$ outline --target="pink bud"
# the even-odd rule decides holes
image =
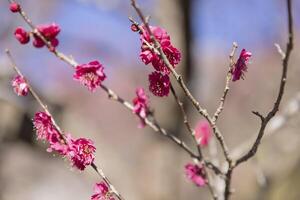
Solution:
[[[28,32],[21,27],[17,27],[14,33],[14,34],[17,40],[22,44],[26,44],[30,41],[30,37]]]
[[[21,9],[20,5],[18,3],[14,2],[10,4],[10,8],[11,12],[15,13],[20,11]]]

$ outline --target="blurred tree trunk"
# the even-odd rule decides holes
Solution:
[[[182,59],[180,65],[176,67],[176,70],[183,75],[185,81],[189,84],[189,83],[193,69],[192,46],[193,37],[191,28],[192,20],[192,9],[191,9],[193,0],[156,0],[156,13],[155,18],[158,21],[158,25],[166,29],[171,36],[172,43],[182,52]],[[168,183],[165,182],[166,185],[170,185],[170,187],[164,189],[164,194],[168,195],[168,199],[180,199],[181,187],[180,180],[183,178],[176,176],[171,177],[171,174],[178,174],[178,168],[182,168],[182,173],[183,175],[182,156],[181,151],[179,148],[178,151],[173,151],[172,160],[165,164],[165,168],[168,173],[164,173],[161,178],[165,181],[168,180]],[[170,105],[166,110],[167,116],[163,118],[167,120],[168,128],[170,130],[179,137],[187,139],[188,134],[183,123],[183,119],[180,111],[171,93],[170,96]],[[188,100],[184,98],[183,92],[177,86],[176,80],[173,83],[178,94],[188,112]]]

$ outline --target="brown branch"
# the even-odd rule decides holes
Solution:
[[[158,123],[152,122],[147,118],[145,121],[148,126],[152,128],[155,132],[158,132],[163,135],[170,139],[185,151],[192,157],[198,159],[198,156],[192,152],[192,150],[182,141],[173,135],[168,133],[165,129],[161,128]],[[46,43],[48,48],[56,57],[73,67],[76,67],[78,64],[74,59],[65,55],[64,53],[60,52],[56,49],[48,42],[44,36],[37,31],[38,36]],[[113,91],[105,86],[106,85],[101,85],[101,88],[108,94],[109,98],[109,99],[114,100],[122,104],[127,108],[131,110],[133,110],[133,106],[131,104],[120,97]],[[31,21],[24,11],[21,9],[19,13],[26,23],[30,26],[33,31],[38,29],[36,27]],[[216,174],[221,175],[223,174],[218,167],[217,167],[210,162],[205,160],[204,163],[209,169],[213,170]],[[9,0],[9,2],[14,2],[10,0]]]
[[[141,10],[137,4],[135,0],[131,0],[131,4],[134,9],[145,26],[147,32],[149,33],[151,41],[154,43],[154,47],[158,50],[159,54],[158,55],[166,65],[171,72],[174,77],[185,94],[192,103],[195,108],[209,123],[214,133],[220,144],[227,162],[231,162],[231,157],[230,159],[228,148],[223,136],[216,125],[216,124],[205,109],[201,107],[200,103],[198,102],[187,87],[182,77],[182,75],[178,74],[170,63],[167,57],[163,51],[159,43],[154,36],[151,30],[150,29],[149,24]]]
[[[240,164],[247,161],[255,155],[257,151],[263,137],[265,133],[265,129],[270,120],[275,116],[279,109],[280,104],[285,90],[285,87],[287,78],[288,64],[291,52],[292,52],[293,46],[294,35],[293,30],[292,4],[292,0],[287,0],[288,23],[288,41],[286,46],[286,50],[285,54],[283,54],[279,52],[282,57],[282,72],[278,94],[278,95],[272,108],[265,117],[261,114],[258,112],[253,112],[255,115],[259,117],[261,121],[261,125],[256,139],[249,151],[244,155],[239,158],[235,162],[230,165],[228,170],[226,174],[226,181],[224,194],[225,200],[228,200],[230,196],[231,192],[231,178],[233,170],[236,167]]]
[[[34,98],[43,109],[51,118],[53,124],[58,131],[59,135],[63,138],[63,141],[66,145],[67,143],[66,137],[65,135],[61,128],[58,125],[55,120],[53,116],[48,109],[46,105],[46,104],[43,103],[41,99],[34,90],[26,78],[25,80],[30,92]],[[91,166],[101,178],[102,178],[119,200],[124,200],[124,199],[121,195],[115,188],[110,181],[105,175],[102,169],[96,166],[95,163],[92,163]],[[10,61],[11,65],[11,66],[16,72],[20,76],[25,78],[25,77],[21,72],[17,66],[9,50],[7,48],[5,51]]]
[[[236,165],[237,165],[248,160],[249,159],[253,156],[254,156],[257,151],[259,145],[264,135],[265,130],[266,126],[268,123],[275,115],[278,112],[279,108],[285,89],[286,82],[287,78],[288,64],[291,52],[293,48],[293,37],[294,39],[293,30],[293,24],[292,9],[291,0],[287,0],[288,20],[288,32],[289,36],[288,38],[288,42],[286,46],[286,50],[285,55],[282,59],[282,73],[279,90],[278,95],[272,109],[270,110],[268,114],[264,117],[260,114],[257,111],[256,113],[261,119],[261,126],[257,137],[254,143],[249,151],[244,155],[237,160]]]
[[[194,158],[201,162],[203,160],[205,166],[207,166],[207,167],[215,172],[215,174],[221,175],[223,174],[218,167],[217,167],[209,161],[205,159],[200,159],[198,155],[197,155],[181,140],[172,134],[168,133],[165,129],[161,127],[154,117],[152,122],[149,118],[145,118],[145,123],[156,132],[166,137],[176,144],[178,146],[181,148],[193,158]],[[101,85],[101,88],[108,94],[108,98],[121,104],[126,108],[131,111],[134,109],[133,105],[128,102],[119,96],[113,91],[105,86],[106,85]]]
[[[232,50],[229,56],[230,62],[227,73],[226,78],[225,88],[222,96],[220,100],[220,103],[213,117],[213,122],[214,120],[215,124],[224,108],[225,101],[230,88],[229,89],[229,84],[231,80],[232,77],[231,72],[234,65],[235,64],[234,59],[235,52],[238,46],[234,41],[233,45]]]
[[[188,121],[187,114],[186,112],[183,104],[179,98],[171,82],[170,89],[171,87],[171,91],[176,102],[181,111],[186,128],[189,132],[191,136],[193,141],[195,141],[195,145],[196,144],[199,156],[199,159],[202,161],[203,156],[202,151],[199,144],[198,143],[195,137],[195,132],[191,127],[189,122]],[[211,194],[213,198],[213,199],[217,199],[217,197],[215,193],[212,185],[211,182],[209,175],[206,169],[206,166],[204,166],[204,171],[206,175],[208,183],[208,187]]]

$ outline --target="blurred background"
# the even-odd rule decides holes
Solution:
[[[19,15],[13,14],[8,10],[8,1],[0,0],[0,176],[0,200],[38,200],[89,199],[95,182],[99,181],[97,176],[90,168],[80,174],[65,161],[46,152],[46,145],[36,140],[31,121],[34,113],[41,109],[31,96],[19,98],[13,93],[10,83],[13,73],[4,54],[4,49],[9,48],[15,57],[17,64],[49,107],[64,130],[76,136],[88,137],[95,141],[97,149],[96,162],[104,171],[124,197],[131,200],[161,200],[210,199],[207,188],[197,188],[184,177],[184,164],[191,161],[190,157],[170,141],[158,135],[148,128],[137,129],[138,119],[120,105],[107,99],[103,91],[91,93],[72,79],[72,69],[48,53],[46,49],[34,49],[30,43],[21,47],[12,34],[16,26],[28,28]],[[254,54],[244,81],[231,83],[231,90],[219,122],[219,126],[232,152],[237,147],[255,136],[259,127],[259,121],[250,111],[255,110],[265,113],[270,109],[277,94],[281,69],[281,59],[273,43],[279,43],[284,50],[287,38],[287,17],[285,1],[275,0],[253,0],[249,1],[227,0],[138,0],[147,15],[151,15],[151,23],[165,28],[171,36],[173,42],[182,52],[183,60],[177,68],[185,77],[190,87],[201,103],[211,114],[215,111],[224,88],[225,75],[229,61],[228,57],[234,41],[239,45],[238,55],[241,49],[245,48]],[[130,102],[135,95],[135,88],[139,86],[148,87],[147,78],[152,67],[143,65],[139,58],[140,44],[138,35],[130,30],[129,16],[137,18],[128,0],[22,0],[21,4],[35,24],[57,22],[61,27],[59,50],[74,57],[79,63],[84,63],[97,59],[104,64],[107,77],[106,84]],[[294,0],[293,4],[295,27],[295,47],[290,60],[287,88],[278,117],[273,120],[268,128],[269,135],[263,142],[255,159],[238,167],[233,175],[234,199],[252,200],[257,199],[278,200],[285,199],[300,200],[300,156],[299,117],[300,95],[300,49],[298,44],[300,33],[300,1]],[[172,96],[165,98],[156,98],[147,91],[156,116],[165,128],[191,145],[188,134],[184,128],[178,108]],[[193,126],[201,119],[186,99],[182,98],[189,112],[189,118]],[[206,156],[210,150],[205,149]]]

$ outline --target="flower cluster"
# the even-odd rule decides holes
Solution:
[[[146,27],[142,26],[141,29],[141,35],[140,39],[142,43],[140,57],[147,66],[150,62],[151,63],[155,70],[164,73],[169,74],[170,72],[169,68],[166,65],[160,57],[155,53],[151,47],[154,47],[154,43],[152,42],[151,37],[147,30],[146,31]],[[159,27],[153,26],[149,27],[154,36],[159,43],[163,52],[164,52],[168,59],[171,65],[174,67],[180,62],[181,56],[181,55],[178,49],[177,49],[171,44],[170,37],[167,32],[163,29]]]
[[[202,165],[198,165],[190,163],[188,163],[185,167],[185,171],[187,178],[191,180],[191,181],[199,187],[205,186],[207,183],[207,181],[204,169]]]
[[[137,114],[138,116],[141,120],[141,122],[139,126],[141,128],[145,126],[145,120],[149,112],[148,103],[148,97],[145,93],[144,89],[142,88],[137,88],[136,91],[136,96],[132,101],[134,105],[133,113]]]
[[[103,80],[104,81],[106,78],[106,76],[104,72],[104,68],[101,63],[100,63],[97,61],[93,61],[86,64],[79,65],[74,69],[76,70],[74,75],[73,76],[74,80],[75,80],[79,81],[82,85],[86,86],[89,90],[93,92],[96,88],[100,86]]]
[[[47,41],[49,41],[54,48],[58,46],[59,42],[59,41],[57,38],[57,36],[60,32],[60,28],[57,24],[53,23],[49,24],[47,24],[39,25],[37,26],[37,30],[44,36]],[[35,34],[34,33],[34,38],[33,45],[37,48],[41,48],[45,46],[45,44],[43,40],[38,36]]]
[[[59,41],[57,38],[58,35],[60,31],[60,27],[57,24],[53,23],[52,24],[40,25],[37,26],[37,30],[44,36],[46,40],[50,42],[51,46],[55,49],[55,47],[57,47],[59,43]],[[17,27],[14,33],[16,39],[22,44],[27,44],[30,40],[30,32],[26,31],[25,29],[21,27]],[[33,38],[34,38],[33,42],[33,46],[37,48],[41,48],[45,46],[45,44],[43,40],[36,34],[33,34]]]
[[[61,155],[67,158],[71,161],[72,165],[76,167],[80,170],[84,170],[86,166],[92,164],[95,158],[94,154],[96,149],[93,144],[91,140],[83,138],[76,139],[72,139],[71,135],[63,136],[57,129],[53,123],[51,116],[44,112],[37,112],[33,120],[34,127],[35,127],[38,139],[47,141],[49,144],[49,148],[46,150],[49,152],[55,151]]]
[[[209,124],[206,120],[204,121],[199,121],[196,126],[195,129],[195,137],[198,143],[199,144],[203,146],[207,146],[212,136],[211,131],[211,129]]]
[[[92,196],[91,195],[91,200],[115,200],[115,199],[112,194],[112,193],[109,189],[109,188],[105,182],[99,182],[101,183],[96,183],[94,187],[94,192]]]
[[[29,87],[27,83],[25,78],[19,75],[18,75],[14,77],[12,81],[12,85],[15,93],[19,96],[25,96],[27,95],[29,91]]]
[[[151,36],[147,30],[148,29],[144,26],[139,26],[140,39],[142,43],[140,57],[142,61],[147,65],[151,63],[155,70],[156,71],[149,75],[149,80],[150,84],[149,89],[153,94],[160,97],[168,96],[170,88],[170,80],[169,78],[170,70],[161,58],[155,49],[155,45],[151,38]],[[170,37],[166,31],[166,30],[156,26],[149,26],[150,30],[157,41],[160,45],[161,50],[163,51],[173,68],[180,62],[181,58],[181,54],[179,50],[172,45]]]
[[[244,72],[247,72],[247,66],[249,62],[250,57],[252,56],[251,52],[247,51],[244,49],[243,48],[238,59],[234,67],[231,71],[232,77],[232,81],[235,81],[240,80],[241,77],[243,80]]]

